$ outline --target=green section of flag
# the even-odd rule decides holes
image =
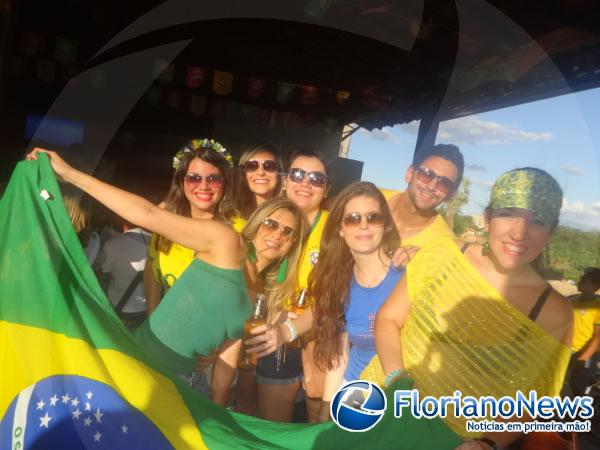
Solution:
[[[90,267],[66,212],[58,184],[46,156],[42,154],[37,162],[23,161],[17,165],[0,205],[0,320],[37,327],[82,340],[94,348],[117,350],[166,375],[173,380],[193,417],[206,444],[213,449],[258,449],[351,448],[441,450],[454,448],[461,440],[439,420],[417,420],[410,416],[397,419],[393,417],[393,395],[388,391],[388,411],[382,421],[367,433],[351,433],[340,429],[332,423],[315,425],[274,423],[243,415],[232,413],[207,401],[188,389],[180,379],[165,372],[137,344],[115,314]],[[404,382],[396,387],[405,389],[409,386]],[[131,370],[144,370],[142,365]]]

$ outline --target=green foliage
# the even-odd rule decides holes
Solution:
[[[456,236],[460,236],[468,229],[472,229],[476,230],[478,228],[475,224],[472,216],[456,214],[454,218],[454,226],[453,231]]]
[[[582,274],[584,269],[588,267],[600,267],[600,232],[587,232],[568,227],[559,226],[553,234],[548,245],[542,255],[540,263],[542,269],[546,274],[561,277],[568,279],[578,280]]]
[[[451,229],[455,229],[455,225],[454,222],[455,218],[460,212],[461,207],[467,204],[469,200],[471,183],[470,179],[464,177],[458,191],[457,191],[447,203],[445,209],[445,215],[448,225]]]

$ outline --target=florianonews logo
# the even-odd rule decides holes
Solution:
[[[333,421],[342,429],[353,432],[362,432],[367,431],[374,427],[381,419],[386,411],[387,401],[384,393],[380,387],[375,384],[368,381],[356,380],[348,383],[341,387],[335,395],[330,406],[330,413]]]

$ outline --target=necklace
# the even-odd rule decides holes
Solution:
[[[386,276],[389,270],[389,266],[385,265],[379,270],[375,274],[370,274],[364,278],[362,274],[359,277],[359,272],[355,264],[354,269],[354,275],[356,280],[359,285],[367,288],[371,288],[376,286],[381,283]]]

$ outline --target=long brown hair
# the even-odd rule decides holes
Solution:
[[[192,160],[196,158],[213,165],[218,168],[220,174],[224,180],[222,187],[223,191],[223,196],[218,205],[216,211],[216,217],[223,221],[228,221],[234,214],[234,208],[232,194],[232,170],[228,162],[222,154],[212,148],[200,147],[183,154],[173,175],[169,191],[164,201],[164,206],[166,210],[187,217],[191,217],[191,207],[189,201],[186,197],[183,188],[185,175]],[[169,253],[173,242],[163,236],[158,235],[157,249],[164,253]]]
[[[342,334],[346,329],[345,318],[354,263],[352,255],[345,241],[339,234],[346,205],[352,199],[361,196],[373,198],[378,202],[384,221],[384,233],[379,249],[389,255],[399,246],[400,240],[391,213],[384,197],[374,184],[367,182],[356,182],[343,189],[338,195],[333,205],[323,232],[318,260],[309,277],[309,295],[315,299],[313,309],[314,316],[311,337],[316,340],[315,353],[315,362],[319,368],[328,370],[335,367],[335,363],[342,354]]]
[[[303,213],[294,203],[287,199],[279,197],[268,200],[262,203],[249,218],[241,234],[246,242],[250,242],[254,240],[263,221],[278,210],[285,210],[293,214],[295,231],[292,244],[286,255],[279,261],[273,263],[267,267],[262,275],[265,282],[269,318],[281,310],[285,301],[293,296],[297,278],[297,271],[302,253],[303,243],[309,228]],[[282,283],[277,283],[276,279],[282,263],[287,258],[287,269],[285,278]]]
[[[251,148],[244,152],[240,158],[238,165],[234,174],[235,180],[235,193],[234,197],[236,214],[244,218],[248,218],[257,207],[256,198],[253,192],[249,189],[244,165],[247,161],[251,160],[256,153],[261,152],[270,153],[277,164],[277,184],[273,196],[276,197],[280,195],[282,185],[283,165],[280,155],[275,146],[269,143],[262,143]]]

